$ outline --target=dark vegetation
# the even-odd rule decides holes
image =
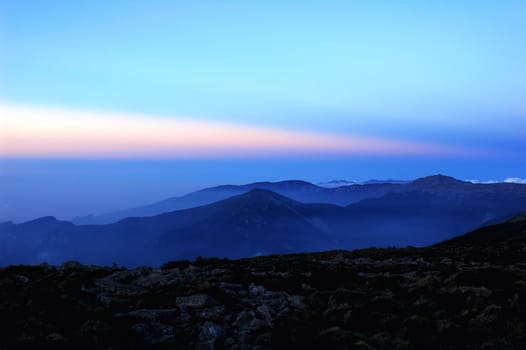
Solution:
[[[169,262],[159,269],[147,267],[134,268],[86,266],[71,261],[62,265],[12,266],[0,269],[0,349],[40,348],[67,349],[269,349],[526,349],[526,219],[522,217],[508,223],[487,227],[464,236],[427,248],[393,248],[268,256],[237,260],[202,258]]]

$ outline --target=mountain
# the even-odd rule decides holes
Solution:
[[[425,246],[455,237],[483,226],[505,221],[521,212],[526,212],[526,186],[518,184],[475,184],[440,175],[415,180],[405,185],[386,184],[378,185],[356,185],[330,189],[330,193],[337,198],[376,196],[344,207],[325,203],[304,203],[264,189],[256,189],[206,205],[174,211],[149,217],[130,217],[111,224],[99,225],[77,225],[47,217],[16,225],[12,223],[0,224],[0,264],[52,262],[59,263],[65,260],[79,260],[86,263],[108,264],[116,262],[130,266],[146,264],[158,265],[168,260],[209,256],[235,258],[266,254],[392,246]],[[303,188],[300,193],[318,195],[318,187],[308,183],[290,182],[281,185],[283,191]],[[217,191],[238,191],[240,186],[221,186]],[[260,186],[275,187],[276,183],[260,183]]]
[[[150,264],[157,265],[175,258],[194,258],[199,255],[204,256],[242,257],[266,254],[322,250],[340,246],[338,231],[345,228],[346,209],[328,204],[304,204],[265,190],[253,190],[244,194],[204,206],[167,213],[151,217],[125,219],[113,224],[103,225],[75,225],[49,217],[17,225],[9,223],[0,225],[0,265],[16,263],[36,263],[44,261],[59,263],[65,260],[78,260],[90,263],[109,264],[115,261],[127,265]]]
[[[324,190],[317,186],[304,181],[290,180],[291,181],[271,182],[260,182],[243,185],[224,185],[208,188],[190,193],[180,197],[173,197],[148,205],[104,214],[73,218],[74,224],[103,224],[115,222],[127,217],[142,217],[151,216],[167,212],[196,207],[212,203],[231,197],[242,194],[254,189],[264,189],[278,193],[287,194],[292,194],[305,193],[314,193]]]
[[[468,246],[472,247],[481,246],[506,245],[518,247],[518,246],[522,246],[526,247],[526,213],[523,213],[506,222],[499,224],[487,226],[479,229],[440,243],[436,246]]]
[[[447,176],[440,174],[436,175],[430,176],[417,179],[409,183],[410,187],[415,188],[426,188],[447,187],[456,186],[471,185],[471,182],[459,180],[453,177]]]
[[[368,183],[326,187],[299,180],[292,180],[277,182],[259,182],[243,185],[224,185],[201,190],[179,197],[174,197],[148,205],[109,213],[75,218],[72,222],[79,225],[96,224],[106,224],[116,222],[127,217],[144,217],[157,215],[163,213],[204,205],[245,193],[254,189],[265,189],[304,203],[325,203],[343,206],[358,202],[364,199],[381,197],[388,193],[399,192],[407,192],[417,190],[439,191],[464,190],[471,190],[474,184],[443,175],[434,175],[407,182],[394,180],[390,181],[372,180]],[[502,184],[476,184],[482,188],[491,190]]]
[[[38,263],[49,260],[51,258],[47,252],[52,251],[60,251],[67,250],[66,246],[70,239],[70,233],[76,227],[69,222],[56,220],[54,217],[49,216],[16,225],[10,222],[0,223],[0,266],[9,263]]]
[[[231,197],[245,193],[254,189],[263,189],[274,192],[301,202],[310,203],[326,203],[344,206],[362,199],[378,197],[393,191],[404,190],[401,185],[386,183],[359,185],[342,186],[334,188],[326,188],[303,181],[297,180],[276,182],[259,182],[243,185],[224,185],[201,190],[179,197],[170,198],[153,204],[99,215],[92,215],[73,219],[73,223],[81,225],[92,224],[106,224],[116,222],[127,217],[142,217],[151,216],[167,212],[195,207],[208,204]]]
[[[406,184],[411,181],[401,180],[389,179],[383,180],[373,179],[362,182],[351,181],[347,180],[339,179],[341,180],[333,180],[326,182],[321,182],[317,183],[318,186],[328,188],[335,188],[344,186],[357,185],[366,185],[387,184]]]
[[[163,256],[173,255],[186,257],[207,256],[235,258],[280,253],[319,251],[339,247],[340,230],[345,226],[338,224],[346,221],[346,212],[342,207],[326,204],[304,204],[266,190],[253,190],[247,193],[210,205],[210,214],[203,220],[163,234],[159,241],[159,250]]]
[[[502,183],[489,185],[473,184],[442,176],[434,176],[417,180],[407,185],[408,191],[389,193],[380,198],[371,198],[347,206],[350,215],[349,230],[360,230],[367,233],[372,243],[376,246],[404,246],[409,245],[424,246],[457,236],[483,226],[505,221],[518,213],[526,210],[526,186],[518,184],[506,184]]]
[[[410,182],[411,181],[403,180],[392,179],[380,180],[376,179],[372,179],[364,182],[361,184],[383,184],[387,183],[392,184],[406,184]]]

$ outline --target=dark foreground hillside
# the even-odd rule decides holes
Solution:
[[[519,221],[482,230],[484,244],[475,244],[477,233],[430,248],[380,249],[272,256],[238,260],[199,259],[193,262],[181,261],[166,264],[162,269],[140,268],[129,270],[112,267],[83,266],[75,263],[67,263],[61,266],[12,266],[0,270],[0,348],[107,349],[153,348],[158,349],[264,349],[268,348],[379,349],[526,349],[526,256],[525,221]],[[503,233],[506,239],[498,240],[493,237]]]

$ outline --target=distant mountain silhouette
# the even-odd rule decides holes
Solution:
[[[362,184],[366,185],[369,184],[383,184],[387,183],[390,184],[406,184],[412,181],[402,180],[392,179],[380,180],[376,179],[372,179],[364,182]]]
[[[86,263],[109,264],[114,261],[125,265],[152,264],[157,265],[169,260],[202,256],[242,257],[264,254],[316,251],[331,249],[352,249],[373,246],[424,246],[455,237],[483,226],[504,221],[526,210],[526,186],[518,184],[474,184],[438,175],[419,179],[405,185],[374,185],[346,186],[331,190],[331,195],[372,195],[378,198],[369,198],[345,207],[324,203],[304,203],[264,189],[256,189],[206,205],[170,212],[149,217],[131,217],[107,225],[77,225],[47,217],[20,224],[6,223],[0,224],[0,264],[49,262],[60,263],[65,260],[79,260]],[[318,193],[319,187],[305,182],[296,181],[281,183],[258,183],[260,187],[276,187],[293,192],[300,187],[303,194]],[[209,192],[244,191],[255,184],[241,188],[237,186],[222,186],[203,191]]]
[[[241,195],[203,207],[210,211],[205,220],[166,233],[159,239],[161,255],[168,256],[174,254],[185,257],[208,256],[225,257],[244,257],[257,255],[294,252],[310,252],[334,248],[340,245],[339,238],[341,234],[339,224],[346,221],[347,212],[343,208],[328,204],[304,204],[269,191],[256,189]]]
[[[73,218],[74,224],[105,224],[115,222],[127,217],[140,217],[151,216],[171,211],[190,208],[208,204],[224,199],[245,193],[254,189],[265,189],[288,197],[301,202],[310,203],[326,203],[344,206],[366,198],[372,198],[379,197],[389,192],[405,190],[404,185],[388,183],[378,183],[362,185],[352,185],[328,188],[297,180],[276,182],[260,182],[243,185],[224,185],[201,190],[179,197],[174,197],[148,205],[105,214]]]
[[[487,185],[474,184],[449,177],[438,175],[419,179],[405,186],[411,191],[389,193],[380,198],[366,199],[348,206],[352,219],[349,224],[349,230],[360,230],[367,233],[375,245],[383,246],[387,244],[395,246],[415,245],[422,246],[430,244],[466,233],[479,227],[504,221],[522,211],[526,210],[526,186],[518,184],[508,184],[502,183]]]
[[[48,217],[17,225],[6,223],[0,225],[0,265],[20,262],[37,263],[45,260],[54,263],[75,259],[90,263],[109,264],[115,261],[126,265],[149,264],[157,265],[175,258],[194,258],[198,256],[214,256],[239,257],[265,254],[324,250],[340,246],[338,238],[345,222],[347,213],[344,208],[328,204],[304,204],[265,190],[253,190],[247,193],[208,205],[144,218],[128,218],[113,224],[103,225],[75,225]],[[17,259],[16,254],[24,260]]]
[[[116,222],[127,217],[146,217],[177,210],[186,209],[208,204],[245,193],[254,189],[265,189],[304,203],[325,203],[344,206],[359,202],[364,199],[379,198],[389,193],[420,191],[437,192],[466,191],[480,190],[488,192],[498,192],[517,189],[518,184],[509,183],[479,184],[458,180],[452,177],[441,175],[433,175],[405,183],[401,181],[383,182],[379,180],[371,180],[371,183],[349,185],[329,188],[319,186],[303,181],[295,180],[276,182],[260,182],[243,185],[224,185],[205,189],[187,194],[183,196],[170,198],[159,202],[144,206],[105,214],[74,218],[72,222],[79,225],[90,224],[106,224]]]
[[[238,195],[242,194],[254,189],[266,189],[278,193],[287,194],[302,193],[314,193],[324,190],[317,186],[304,181],[292,180],[291,181],[271,182],[259,182],[240,186],[232,185],[223,185],[204,189],[179,197],[173,197],[149,205],[98,215],[93,215],[76,218],[72,221],[76,224],[103,224],[115,222],[127,217],[142,217],[151,216],[167,212],[195,207],[208,204]]]
[[[447,176],[440,174],[436,175],[420,178],[413,181],[409,184],[413,188],[426,188],[433,187],[454,186],[471,185],[472,183],[470,182],[459,180],[453,177]]]

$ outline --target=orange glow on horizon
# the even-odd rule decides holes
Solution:
[[[133,114],[123,114],[21,106],[0,103],[0,157],[64,157],[131,158],[135,157],[160,158],[229,157],[252,156],[278,156],[324,154],[338,155],[355,154],[387,155],[391,154],[412,155],[424,154],[429,155],[458,154],[460,150],[450,147],[378,138],[287,130],[273,128],[248,126],[236,124],[194,120],[189,118],[173,118]]]

